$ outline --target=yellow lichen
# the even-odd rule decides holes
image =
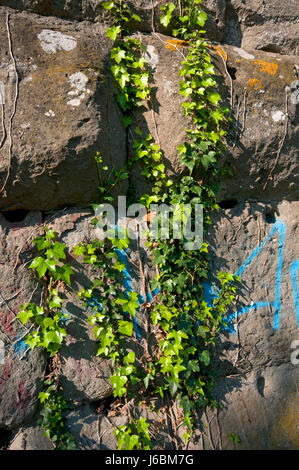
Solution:
[[[278,65],[276,63],[263,61],[259,59],[253,62],[257,71],[260,72],[265,72],[269,74],[274,76],[276,73],[278,69]]]
[[[166,41],[166,48],[171,50],[175,50],[180,47],[189,44],[186,41],[182,40],[175,39],[171,39]]]
[[[259,79],[253,78],[255,79],[248,79],[250,88],[252,88],[256,90],[261,89],[262,85],[261,86],[261,81]]]
[[[226,51],[219,45],[207,44],[207,47],[214,50],[217,54],[218,55],[223,58],[223,59],[226,63],[228,57]]]
[[[227,54],[226,52],[221,46],[217,45],[218,46],[213,46],[213,47],[216,51],[217,54],[223,58],[226,63],[227,59]]]
[[[275,449],[282,448],[288,448],[291,444],[295,449],[299,449],[299,400],[298,395],[295,393],[290,395],[282,411],[279,419],[277,423],[270,436],[270,440],[271,448]]]

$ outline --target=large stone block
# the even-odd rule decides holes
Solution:
[[[299,50],[298,29],[299,6],[296,0],[272,0],[265,2],[262,0],[250,0],[245,2],[241,0],[233,0],[227,4],[225,20],[225,34],[223,41],[228,44],[232,44],[247,49],[258,49],[266,51],[292,55],[297,55]]]
[[[100,151],[107,165],[118,169],[126,164],[126,152],[125,137],[118,109],[113,97],[113,86],[105,74],[105,64],[111,43],[105,36],[100,25],[90,28],[82,23],[78,25],[58,19],[11,11],[8,19],[8,9],[0,8],[0,80],[4,83],[5,102],[0,111],[5,114],[0,133],[5,138],[1,150],[0,171],[1,191],[0,209],[25,208],[31,210],[45,210],[78,204],[85,205],[97,199],[98,174],[94,158],[96,152]],[[122,192],[127,188],[124,182]],[[9,45],[11,41],[12,55]]]

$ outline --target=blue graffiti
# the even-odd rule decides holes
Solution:
[[[277,261],[275,281],[275,292],[274,301],[264,300],[253,302],[249,305],[241,308],[236,312],[230,312],[225,319],[227,324],[224,328],[234,335],[235,329],[233,322],[237,315],[248,313],[251,310],[255,310],[259,308],[270,307],[274,309],[273,327],[275,331],[279,329],[280,323],[281,295],[281,282],[283,267],[286,227],[283,221],[278,220],[273,226],[268,235],[259,246],[255,248],[238,270],[234,273],[242,279],[242,275],[252,262],[256,258],[266,245],[273,237],[276,233],[278,236],[278,246]],[[299,291],[297,285],[297,273],[299,269],[299,260],[293,262],[290,268],[290,272],[292,283],[295,310],[298,327],[299,327]],[[119,252],[119,257],[126,267],[123,273],[125,277],[124,284],[127,292],[132,292],[132,286],[126,251]],[[219,295],[219,292],[213,292],[213,285],[206,280],[203,284],[205,302],[211,307],[214,299]],[[149,302],[159,293],[159,289],[156,289],[152,292],[147,293],[147,301]],[[143,297],[139,295],[140,304],[144,301]],[[138,324],[135,318],[136,332],[138,331]],[[136,335],[140,339],[140,334]]]
[[[128,261],[128,256],[125,250],[115,249],[116,253],[120,262],[124,264],[125,266],[124,271],[123,269],[122,273],[124,277],[123,280],[123,284],[127,295],[129,292],[133,292],[132,282]],[[138,323],[136,317],[133,317],[133,321],[134,329],[136,334],[136,338],[139,340],[141,339],[140,328]],[[138,298],[139,307],[144,301],[144,298],[139,293]]]
[[[17,355],[21,356],[26,353],[26,350],[27,352],[29,348],[30,349],[28,345],[24,340],[20,339],[15,342],[13,348],[14,346],[14,351],[15,351]]]
[[[285,234],[286,230],[285,223],[281,221],[277,221],[273,226],[267,237],[262,242],[250,255],[236,272],[235,274],[242,278],[242,275],[245,270],[258,255],[264,247],[272,238],[275,233],[279,235],[276,273],[275,286],[275,294],[274,303],[267,300],[262,300],[258,302],[252,302],[249,306],[245,306],[236,312],[232,312],[227,316],[226,320],[228,324],[227,330],[234,334],[235,330],[232,321],[237,316],[248,312],[251,310],[270,306],[274,308],[274,312],[273,327],[275,331],[279,329],[280,323],[281,295],[281,281],[283,266],[285,239]],[[299,297],[297,285],[297,271],[299,268],[299,261],[294,261],[290,269],[294,298],[295,311],[297,320],[298,328],[299,326]],[[212,285],[208,282],[204,282],[204,287],[205,299],[210,307],[214,299],[219,293],[213,293]]]
[[[229,313],[226,318],[227,327],[224,328],[234,335],[235,331],[233,321],[237,315],[247,313],[251,310],[270,306],[274,308],[274,313],[273,326],[274,330],[278,330],[280,323],[281,295],[281,281],[283,266],[285,239],[286,228],[284,221],[276,221],[268,235],[259,246],[255,248],[235,274],[241,278],[244,272],[265,246],[273,237],[276,233],[279,235],[275,287],[275,296],[274,301],[262,300],[243,307],[236,312]],[[116,249],[116,253],[120,262],[124,264],[125,268],[122,272],[123,276],[123,284],[126,294],[133,292],[132,281],[128,260],[128,255],[126,250]],[[299,329],[299,291],[297,283],[297,276],[299,268],[299,260],[295,260],[290,267],[290,275],[292,283],[293,295],[295,311],[297,323]],[[203,285],[205,302],[211,307],[214,299],[219,295],[219,291],[214,293],[211,282],[205,281]],[[87,301],[91,308],[96,308],[100,311],[102,309],[100,299],[94,297]],[[15,349],[18,354],[22,354],[27,344],[22,340],[15,343]],[[132,317],[137,340],[141,339],[140,327],[136,317]],[[151,292],[146,292],[146,298],[147,302],[151,302],[154,297],[159,293],[159,289],[156,289]],[[145,299],[141,294],[138,294],[139,307],[144,303]]]

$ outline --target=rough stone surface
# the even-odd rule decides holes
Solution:
[[[211,49],[215,62],[215,68],[222,91],[224,106],[230,106],[232,96],[233,110],[232,115],[233,123],[227,140],[228,150],[224,166],[233,170],[233,177],[222,176],[219,199],[250,198],[254,190],[254,196],[270,199],[280,191],[285,197],[298,198],[298,134],[298,113],[297,96],[298,88],[295,65],[299,66],[299,58],[258,51],[249,51],[233,46],[220,46],[215,44]],[[164,35],[143,36],[143,40],[147,47],[146,58],[152,69],[155,90],[150,109],[134,112],[138,124],[145,132],[149,131],[159,143],[164,153],[164,161],[170,175],[178,174],[180,170],[177,147],[185,138],[184,130],[188,125],[181,106],[183,99],[177,92],[179,85],[178,70],[184,57],[185,48],[178,42]],[[138,191],[144,190],[144,183],[137,180],[136,185]],[[226,64],[225,70],[223,58]]]
[[[41,351],[25,351],[28,349],[21,339],[27,331],[16,318],[21,304],[29,301],[35,294],[34,301],[38,299],[38,283],[24,265],[28,260],[28,241],[32,232],[32,225],[40,223],[40,213],[31,213],[26,217],[24,222],[14,223],[6,221],[0,214],[0,277],[1,281],[0,290],[0,339],[4,342],[5,348],[4,364],[0,364],[0,428],[11,429],[29,420],[37,408],[37,395],[41,390],[43,377],[46,365],[45,356]]]
[[[25,426],[19,429],[12,438],[11,442],[9,446],[8,450],[53,450],[54,446],[52,442],[45,436],[43,431],[36,423],[35,425]]]
[[[111,42],[103,34],[101,26],[91,28],[87,25],[75,24],[53,18],[40,17],[23,13],[10,12],[9,27],[13,53],[16,61],[18,80],[14,70],[12,58],[9,52],[8,32],[6,26],[6,9],[0,7],[0,79],[5,85],[4,123],[6,139],[1,150],[0,171],[1,188],[5,181],[10,167],[10,173],[0,201],[0,209],[16,209],[21,207],[31,210],[47,210],[76,204],[85,205],[96,200],[98,180],[94,157],[97,151],[101,152],[105,162],[118,169],[126,163],[125,135],[120,120],[119,112],[113,97],[111,81],[104,78],[105,63]],[[16,97],[16,85],[18,89],[15,114],[13,118],[11,135],[13,144],[10,152],[10,123]],[[1,127],[1,140],[4,131]]]
[[[117,443],[112,428],[128,422],[128,410],[113,399],[109,380],[111,365],[96,356],[96,343],[87,319],[91,312],[84,308],[75,294],[97,274],[91,266],[83,268],[71,252],[75,244],[95,238],[88,203],[97,199],[98,178],[93,157],[98,149],[110,168],[123,166],[131,149],[130,131],[125,135],[114,96],[115,91],[108,73],[108,56],[111,42],[106,39],[104,30],[111,20],[97,1],[49,0],[0,0],[0,78],[5,90],[4,119],[6,140],[0,151],[0,189],[10,171],[0,202],[0,336],[5,345],[5,361],[0,366],[0,426],[11,438],[8,448],[14,450],[49,449],[51,445],[36,424],[37,400],[46,368],[44,353],[27,350],[23,339],[26,329],[15,319],[21,304],[32,299],[39,304],[42,292],[33,272],[27,269],[33,255],[31,242],[45,224],[52,226],[70,250],[69,260],[76,272],[72,286],[63,292],[68,334],[60,355],[60,382],[68,403],[67,424],[81,450],[116,449]],[[215,396],[222,406],[217,412],[210,410],[200,416],[195,437],[188,449],[298,449],[298,366],[291,362],[291,343],[298,339],[299,316],[298,271],[299,267],[298,134],[299,75],[298,46],[298,6],[296,0],[248,0],[207,0],[203,5],[209,15],[207,30],[224,104],[232,107],[232,120],[219,195],[220,210],[209,233],[212,273],[219,269],[239,274],[241,278],[237,300],[230,317],[230,329],[223,332],[216,347],[216,379]],[[146,50],[145,56],[151,67],[154,89],[151,107],[134,113],[138,125],[150,133],[161,146],[167,171],[173,178],[181,171],[176,148],[183,140],[188,123],[182,112],[178,71],[186,49],[167,35],[169,31],[159,26],[159,1],[131,0],[130,4],[142,18],[142,25],[131,24],[132,32],[140,31]],[[173,423],[162,404],[132,402],[128,403],[133,414],[147,416],[153,432],[159,436],[155,449],[174,448]],[[139,267],[142,262],[145,274],[154,275],[146,248],[133,242],[128,250],[128,280],[134,290],[144,295],[144,285]],[[137,193],[144,192],[145,185],[136,166],[131,180]],[[217,287],[211,278],[206,284],[207,302],[217,294]],[[137,316],[141,341],[145,341],[144,319]],[[18,73],[17,81],[9,46],[10,39]],[[126,185],[116,188],[116,194],[126,194]],[[12,145],[11,160],[9,132],[12,115]],[[183,448],[181,425],[177,444]],[[4,128],[0,123],[0,147]],[[240,443],[232,442],[232,435],[238,436]],[[232,170],[233,176],[224,176],[228,169]],[[13,114],[17,84],[18,96]],[[182,419],[175,406],[173,411]]]
[[[233,178],[221,177],[221,189],[219,197],[234,198],[248,198],[252,196],[270,200],[279,193],[292,200],[298,198],[297,185],[299,168],[298,151],[298,108],[294,99],[297,88],[292,90],[296,80],[295,67],[298,63],[298,58],[291,56],[281,56],[276,54],[257,51],[247,51],[233,47],[225,48],[228,58],[227,67],[233,79],[231,88],[230,80],[226,81],[229,102],[232,88],[233,100],[233,119],[234,123],[228,139],[228,156],[225,164],[233,170]]]
[[[221,211],[210,236],[210,242],[213,247],[211,262],[212,271],[219,269],[239,274],[241,279],[238,297],[231,320],[233,328],[228,332],[224,332],[220,341],[215,367],[218,377],[215,393],[223,407],[218,416],[221,432],[223,448],[233,448],[233,444],[228,437],[231,433],[238,435],[241,441],[236,448],[249,449],[298,449],[298,366],[291,364],[291,343],[298,338],[299,317],[297,292],[296,288],[299,251],[298,242],[298,229],[299,203],[283,201],[279,203],[265,204],[259,202],[243,203]],[[219,448],[219,431],[213,422],[213,433],[214,447]],[[215,285],[211,290],[211,296],[218,291]]]
[[[109,14],[101,5],[97,0],[56,0],[52,1],[36,0],[1,0],[1,5],[5,5],[15,9],[28,11],[42,15],[49,16],[54,16],[67,19],[69,18],[81,21],[91,21],[107,25],[111,24],[111,18]],[[164,33],[170,30],[170,25],[167,29],[160,23],[161,11],[160,12],[161,0],[128,0],[128,5],[132,11],[140,16],[141,22],[131,21],[129,25],[132,31],[137,30],[145,32],[151,32],[153,27],[157,31]],[[217,40],[221,40],[224,34],[225,20],[225,0],[205,0],[202,5],[208,15],[208,20],[206,24],[207,33],[210,39]],[[178,0],[172,2],[178,7],[179,3]]]
[[[75,267],[76,273],[73,279],[73,286],[75,290],[66,290],[65,295],[65,307],[64,312],[68,315],[67,326],[68,335],[61,349],[60,357],[61,361],[61,374],[60,379],[64,395],[71,405],[79,403],[97,401],[111,395],[112,389],[109,379],[111,372],[111,367],[108,362],[96,356],[97,349],[91,325],[88,322],[88,317],[92,314],[92,310],[83,308],[83,304],[76,294],[82,287],[87,288],[90,284],[90,280],[98,274],[91,269],[81,267],[78,258],[72,256],[71,261]],[[50,226],[58,233],[71,252],[74,246],[85,240],[91,241],[95,237],[94,230],[91,224],[91,214],[87,212],[65,211],[67,212],[53,218]]]
[[[298,30],[298,26],[299,6],[297,0],[272,0],[265,2],[262,0],[251,0],[244,2],[241,0],[233,0],[227,4],[225,22],[225,34],[223,41],[228,44],[232,44],[247,49],[259,49],[284,54],[298,54],[299,47]]]
[[[102,450],[117,449],[117,440],[114,433],[116,427],[128,425],[129,421],[127,407],[122,408],[121,413],[117,409],[117,401],[116,406],[106,412],[101,412],[101,408],[96,410],[88,406],[84,406],[70,412],[67,417],[67,423],[74,435],[76,443],[80,449],[89,450]],[[155,449],[160,450],[166,449],[168,450],[173,449],[173,443],[169,443],[169,435],[171,435],[171,426],[169,417],[167,416],[165,408],[161,408],[161,403],[151,403],[153,410],[149,411],[148,407],[137,403],[131,400],[128,405],[131,411],[134,409],[134,414],[133,419],[137,419],[141,416],[145,418],[150,426],[150,430],[156,432],[155,441]]]

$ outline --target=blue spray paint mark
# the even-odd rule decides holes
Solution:
[[[204,292],[204,297],[206,302],[209,307],[212,307],[214,298],[218,297],[217,296],[217,294],[214,294],[213,291],[211,283],[207,281],[204,281],[202,284]]]
[[[117,248],[116,247],[115,251],[118,257],[119,261],[125,265],[125,269],[121,271],[124,277],[123,282],[127,295],[129,292],[133,292],[132,281],[129,267],[127,254],[125,250],[121,250]],[[136,335],[136,337],[139,341],[141,339],[140,328],[136,318],[134,316],[133,319],[133,323]],[[144,301],[143,297],[140,295],[138,296],[138,300],[139,306],[140,306]]]
[[[274,225],[269,234],[264,240],[259,247],[256,248],[236,273],[236,275],[241,276],[243,272],[246,268],[252,261],[260,252],[268,241],[269,241],[277,231],[279,235],[278,252],[276,273],[275,290],[275,296],[274,305],[270,302],[254,303],[250,308],[259,308],[272,305],[274,306],[274,315],[273,326],[274,330],[277,330],[279,327],[279,323],[280,319],[279,314],[281,305],[280,300],[280,294],[281,280],[283,264],[283,255],[285,240],[285,223],[281,221],[277,221]],[[243,311],[241,309],[240,313],[245,313],[249,310]]]
[[[299,328],[299,294],[297,284],[297,272],[299,269],[299,260],[295,260],[292,264],[290,268],[290,273],[292,281],[293,293],[295,309],[296,316],[298,328]]]
[[[21,356],[29,349],[31,348],[29,346],[24,340],[20,339],[21,340],[17,340],[17,342],[13,346],[16,353],[20,356]]]
[[[285,223],[281,221],[276,221],[268,235],[257,248],[255,248],[251,254],[237,271],[235,275],[242,277],[242,275],[245,270],[258,255],[264,247],[265,245],[273,236],[277,232],[279,236],[276,273],[275,288],[275,298],[274,302],[271,302],[263,300],[258,302],[254,302],[250,305],[242,308],[237,312],[230,313],[226,319],[231,323],[238,313],[238,315],[246,313],[251,310],[269,306],[274,307],[274,313],[273,326],[274,330],[278,330],[280,321],[281,296],[280,292],[281,288],[281,278],[282,274],[285,238],[285,231],[286,233]],[[218,293],[213,294],[212,288],[211,284],[207,282],[204,288],[207,303],[211,305],[213,299],[217,297]],[[229,325],[229,331],[234,334],[235,330]],[[294,294],[298,302],[299,304],[298,296]]]

